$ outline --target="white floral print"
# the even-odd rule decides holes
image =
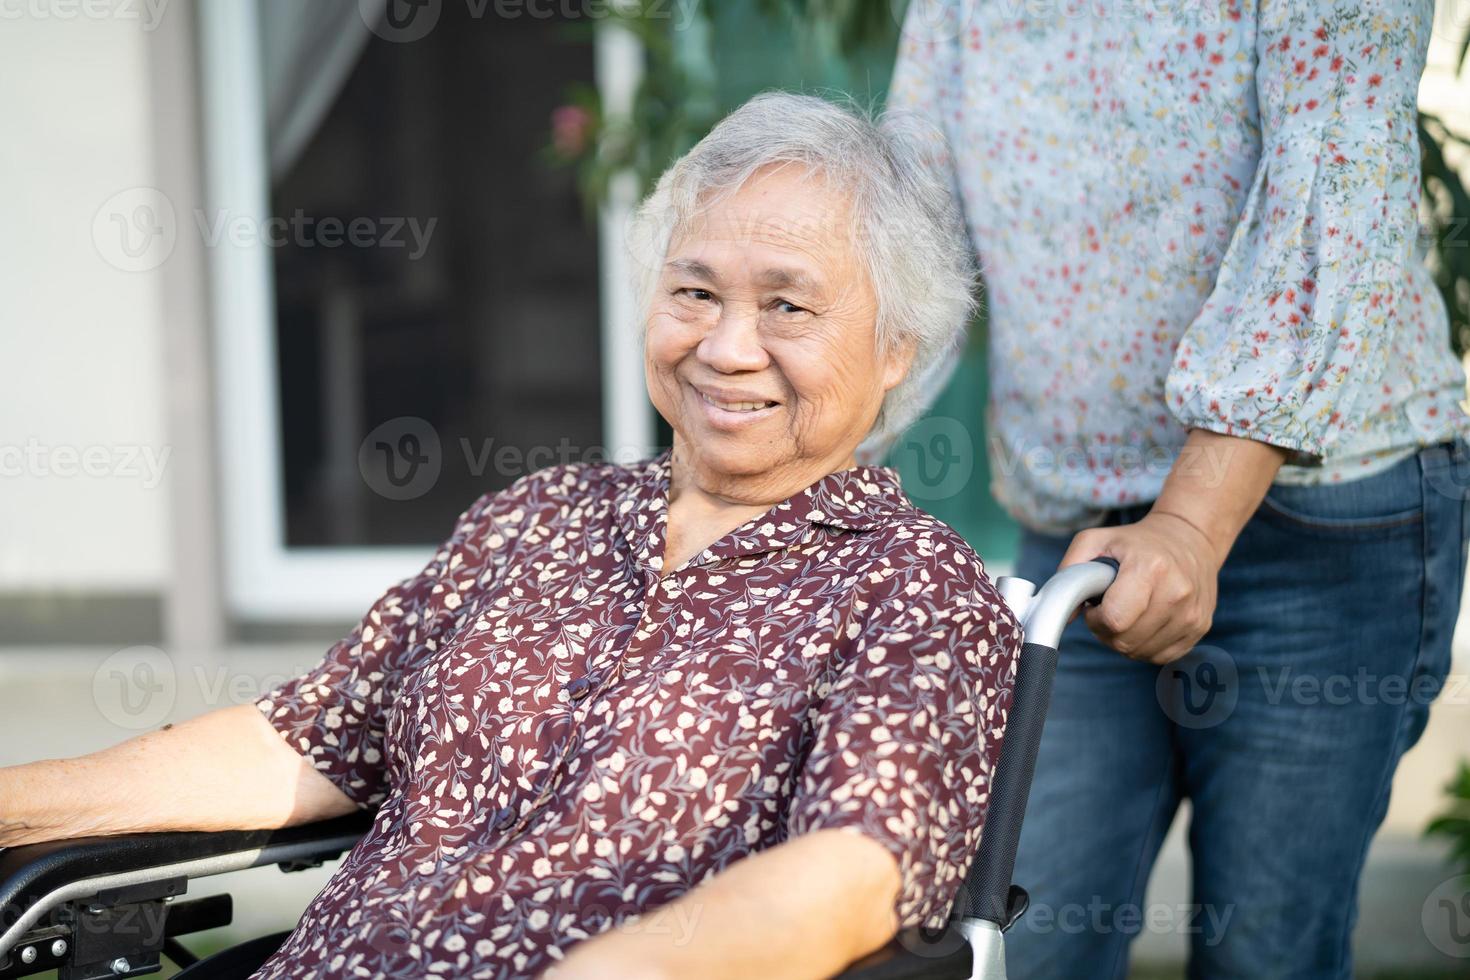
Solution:
[[[989,442],[996,497],[1017,520],[1040,530],[1065,531],[1098,522],[1102,510],[1154,500],[1191,426],[1264,441],[1292,451],[1277,481],[1303,485],[1376,473],[1423,446],[1469,432],[1463,369],[1450,351],[1444,305],[1416,251],[1419,170],[1415,99],[1431,28],[1432,3],[1213,2],[911,0],[889,104],[926,113],[942,130],[988,287],[991,372]]]
[[[662,906],[746,855],[822,827],[869,835],[892,851],[902,872],[896,911],[903,925],[942,924],[977,847],[1008,706],[1021,631],[974,554],[957,534],[907,502],[891,469],[861,466],[833,473],[727,535],[668,575],[661,575],[669,478],[668,452],[635,467],[574,465],[545,469],[475,503],[423,573],[391,589],[316,669],[264,696],[257,706],[287,741],[362,807],[378,807],[373,827],[307,910],[295,932],[257,977],[517,977],[537,975],[579,941]]]

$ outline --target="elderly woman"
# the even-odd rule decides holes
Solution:
[[[905,425],[919,400],[915,381],[953,345],[971,307],[972,266],[946,184],[928,168],[914,136],[813,98],[767,94],[737,110],[667,172],[639,213],[634,241],[650,263],[643,288],[647,389],[674,432],[673,449],[636,466],[552,466],[474,503],[423,572],[389,590],[316,669],[248,705],[214,712],[87,758],[0,771],[0,843],[138,830],[275,827],[376,807],[375,822],[257,977],[584,977],[814,977],[830,975],[909,925],[942,923],[977,847],[1020,631],[964,540],[908,503],[892,470],[855,464],[859,443]]]

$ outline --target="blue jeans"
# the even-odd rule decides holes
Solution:
[[[1341,484],[1309,487],[1274,486],[1242,532],[1222,570],[1213,628],[1187,657],[1164,669],[1128,660],[1097,642],[1079,615],[1067,628],[1014,878],[1032,894],[1032,908],[1007,936],[1009,974],[1015,980],[1125,977],[1130,939],[1142,929],[1182,931],[1190,935],[1190,978],[1345,978],[1351,975],[1350,947],[1359,877],[1371,839],[1386,813],[1392,776],[1402,754],[1418,739],[1447,673],[1470,543],[1470,447],[1460,440],[1426,448],[1382,473]],[[1191,800],[1192,909],[1145,909],[1145,885],[1165,834],[1182,799]],[[1052,575],[1070,539],[1027,533],[1016,574],[1039,583]],[[1110,523],[1131,523],[1148,512],[1146,505],[1111,512]]]

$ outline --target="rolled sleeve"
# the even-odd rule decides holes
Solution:
[[[992,771],[998,756],[1021,638],[1015,621],[989,583],[936,604],[932,592],[918,594],[901,614],[864,632],[846,666],[827,694],[815,723],[813,747],[805,762],[787,823],[790,836],[833,827],[863,833],[892,852],[902,877],[895,910],[901,927],[943,924],[978,848]]]
[[[1313,464],[1357,425],[1384,374],[1414,253],[1419,195],[1416,95],[1432,13],[1429,3],[1414,3],[1392,16],[1353,3],[1337,2],[1321,8],[1263,4],[1257,41],[1257,83],[1263,135],[1262,155],[1240,219],[1206,303],[1181,340],[1164,388],[1169,409],[1183,425],[1264,441],[1291,451],[1290,463]]]

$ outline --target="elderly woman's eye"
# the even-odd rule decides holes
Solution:
[[[681,287],[674,291],[676,296],[691,299],[696,301],[705,302],[712,300],[714,296],[708,290],[696,287]]]
[[[789,301],[783,300],[777,300],[774,305],[776,312],[786,315],[797,315],[811,313],[807,309]]]

